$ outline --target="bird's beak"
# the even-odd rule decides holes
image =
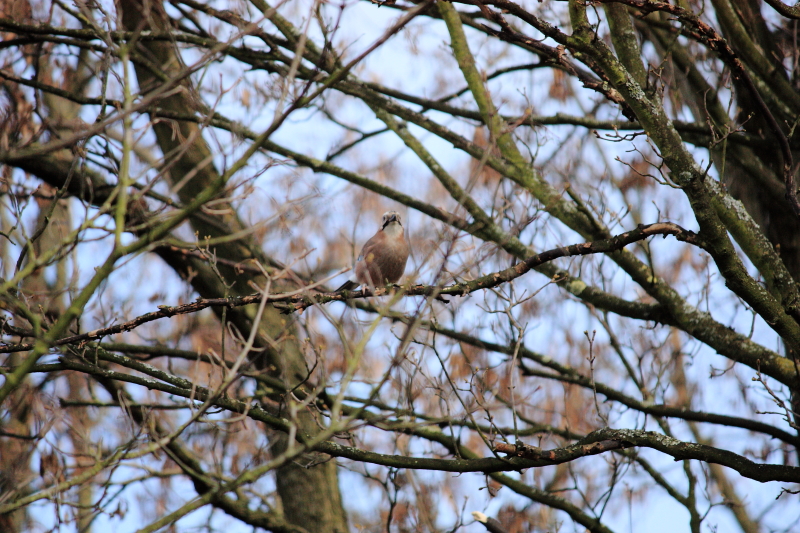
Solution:
[[[397,219],[397,215],[391,215],[389,219],[387,219],[383,226],[383,228],[387,227],[391,222],[395,221],[399,223],[399,220]]]

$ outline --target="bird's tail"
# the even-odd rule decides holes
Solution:
[[[345,290],[352,290],[356,288],[360,285],[358,282],[351,280],[347,280],[343,285],[338,288],[335,292],[339,292]]]

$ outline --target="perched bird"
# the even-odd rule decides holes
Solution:
[[[389,211],[384,214],[381,229],[365,243],[358,258],[351,278],[335,291],[352,290],[361,285],[377,287],[392,283],[396,283],[404,273],[409,253],[409,247],[405,237],[400,215],[395,211]]]

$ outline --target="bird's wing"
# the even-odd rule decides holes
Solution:
[[[376,284],[380,285],[382,276],[381,267],[379,264],[380,258],[383,254],[381,249],[385,247],[386,236],[381,230],[364,244],[358,261],[355,266],[354,271],[356,282],[363,284]]]
[[[352,290],[358,287],[362,282],[358,278],[359,271],[366,269],[366,264],[372,262],[372,258],[369,258],[371,252],[374,254],[375,247],[380,245],[385,238],[385,236],[382,231],[379,231],[364,244],[354,266],[350,276],[346,282],[334,292],[345,290]],[[370,259],[365,261],[365,257]]]
[[[368,257],[371,252],[374,253],[375,249],[380,246],[383,245],[386,238],[386,235],[381,231],[379,231],[365,243],[358,258],[357,262],[361,262],[365,260],[369,262]]]

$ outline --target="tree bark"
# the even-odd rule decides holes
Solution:
[[[347,529],[346,516],[342,506],[335,461],[315,461],[312,456],[308,465],[289,464],[277,470],[277,487],[287,522],[321,533],[344,533]],[[153,126],[160,149],[164,155],[164,168],[180,199],[185,202],[217,177],[212,154],[196,123],[153,118]],[[282,377],[290,390],[307,377],[306,363],[292,326],[274,307],[268,305],[259,324],[259,338],[252,356],[258,367]],[[168,42],[137,41],[134,52],[136,73],[141,92],[145,94],[180,76],[184,67],[174,45]],[[248,279],[263,285],[265,280],[248,273],[237,273],[232,266],[220,264],[218,268],[224,280],[214,277],[210,270],[190,278],[193,288],[204,297],[249,294]],[[162,4],[136,0],[123,0],[118,4],[123,25],[128,31],[168,31],[171,27]],[[191,222],[200,239],[222,237],[244,229],[244,225],[235,215],[233,209],[227,210],[222,205],[216,211],[224,214],[194,216]],[[255,242],[249,236],[213,246],[217,255],[231,261],[243,262],[254,259],[268,265]],[[177,83],[183,89],[160,100],[159,106],[181,113],[193,114],[198,100],[187,77]],[[244,310],[227,310],[225,317],[243,332],[250,330],[256,309],[252,306]],[[302,410],[297,417],[298,430],[314,435],[318,426],[311,413]],[[277,455],[287,450],[287,435],[278,434],[271,450]],[[224,286],[232,283],[230,289]]]

